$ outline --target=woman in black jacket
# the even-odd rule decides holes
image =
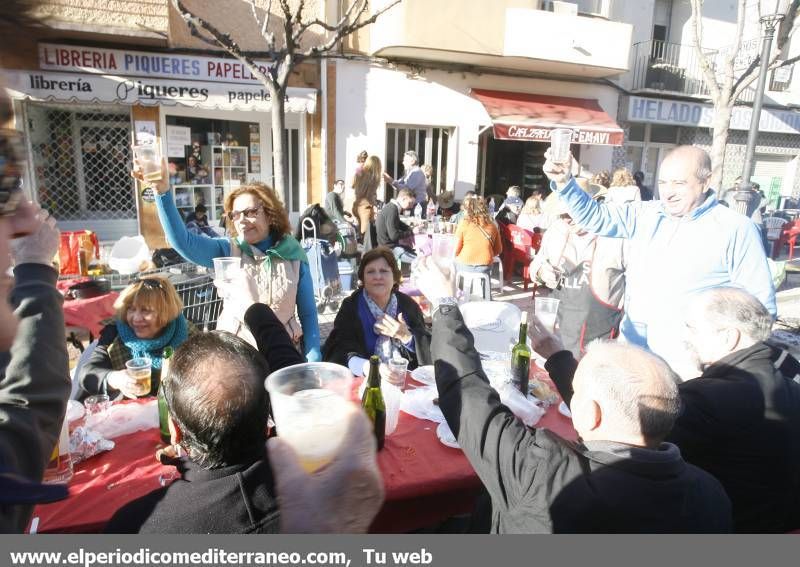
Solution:
[[[420,308],[410,297],[398,291],[401,274],[392,251],[385,247],[379,247],[371,250],[364,255],[358,269],[360,288],[343,301],[334,323],[334,327],[323,348],[323,360],[348,366],[355,376],[365,375],[369,357],[374,354],[378,355],[383,363],[394,357],[399,356],[408,359],[410,369],[431,363],[429,330],[425,324]]]

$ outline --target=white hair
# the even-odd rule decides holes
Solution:
[[[727,287],[718,287],[699,293],[698,299],[701,303],[706,319],[713,326],[719,329],[736,329],[754,342],[765,341],[771,334],[773,322],[773,317],[762,303],[751,294],[741,288]]]
[[[645,440],[660,442],[669,434],[680,411],[680,400],[677,384],[681,381],[673,370],[659,357],[633,345],[606,341],[592,341],[581,364],[589,364],[586,381],[597,399],[608,403],[614,417],[624,428],[641,435]]]

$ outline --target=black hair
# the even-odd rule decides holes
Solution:
[[[205,213],[208,211],[203,203],[196,205],[195,209],[195,213]]]
[[[168,376],[162,377],[164,392],[171,416],[180,428],[183,436],[181,443],[187,451],[190,459],[206,469],[212,469],[255,461],[264,455],[270,402],[263,383],[269,372],[268,363],[258,351],[241,339],[222,330],[191,335],[176,351],[171,363]]]

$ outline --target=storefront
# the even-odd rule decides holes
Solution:
[[[510,185],[523,186],[527,194],[546,183],[541,169],[549,142],[549,130],[559,126],[571,128],[575,133],[574,153],[588,172],[611,168],[613,147],[622,141],[623,131],[608,113],[618,107],[618,90],[605,84],[523,77],[486,73],[457,73],[431,69],[410,73],[355,61],[337,61],[335,79],[336,104],[335,117],[336,127],[334,177],[351,180],[356,164],[356,156],[363,150],[380,157],[387,172],[394,178],[403,175],[402,156],[410,148],[418,153],[421,164],[430,164],[433,169],[433,183],[438,191],[453,190],[459,202],[467,191],[476,191],[484,195],[503,194]],[[479,99],[479,93],[491,91],[498,96]],[[496,104],[487,98],[497,98]]]
[[[102,240],[114,240],[123,235],[141,233],[149,236],[154,206],[137,191],[129,175],[131,165],[130,144],[142,133],[156,134],[170,165],[170,174],[182,212],[187,212],[201,202],[207,206],[212,219],[219,220],[223,195],[233,187],[250,181],[272,182],[270,94],[237,62],[224,58],[41,44],[39,51],[40,70],[14,70],[3,72],[6,89],[15,101],[16,122],[28,135],[32,160],[29,183],[35,198],[55,213],[63,230],[88,228],[96,231]],[[306,115],[316,112],[316,88],[289,88],[287,92],[285,137],[289,182],[282,199],[294,218],[305,208],[308,199],[307,170]],[[266,70],[267,61],[258,63]]]
[[[628,120],[620,122],[628,131],[628,140],[625,145],[625,153],[615,160],[615,165],[628,167],[633,171],[642,170],[645,174],[645,184],[655,186],[659,167],[666,153],[679,144],[697,145],[710,150],[712,139],[713,105],[677,100],[630,96],[621,100],[621,112]],[[772,206],[778,206],[784,199],[800,194],[800,176],[797,171],[800,166],[800,112],[788,109],[763,108],[761,114],[755,156],[755,165],[752,180],[761,186]],[[723,171],[722,189],[731,187],[736,177],[741,176],[744,165],[747,138],[752,112],[750,107],[738,106],[733,109]]]

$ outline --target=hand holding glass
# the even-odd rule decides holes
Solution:
[[[151,392],[151,376],[152,364],[150,359],[142,357],[132,359],[126,362],[126,369],[129,376],[135,383],[134,394],[139,397],[146,396]]]
[[[287,367],[273,373],[266,379],[266,388],[270,395],[270,401],[279,436],[291,446],[306,471],[313,472],[330,462],[337,453],[347,434],[348,410],[351,403],[353,375],[348,368],[330,363],[305,363]]]
[[[141,144],[133,146],[134,156],[138,163],[145,181],[160,181],[162,178],[162,156],[159,142],[156,140],[151,144]]]
[[[565,128],[558,128],[551,131],[550,139],[551,139],[549,158],[552,162],[559,164],[563,164],[568,162],[570,158],[570,145],[572,141],[573,131]]]

